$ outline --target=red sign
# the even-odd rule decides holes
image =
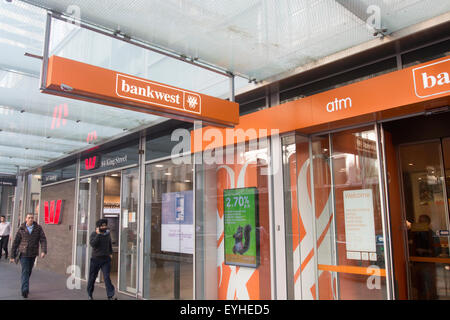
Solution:
[[[87,158],[84,160],[85,166],[85,170],[93,170],[99,168],[101,164],[100,157],[98,156],[94,156]]]
[[[54,200],[52,201],[45,201],[44,204],[45,215],[44,220],[45,224],[60,224],[61,220],[61,212],[63,204],[63,200]]]

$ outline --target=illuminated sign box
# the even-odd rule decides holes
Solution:
[[[259,208],[257,188],[252,187],[250,188],[245,188],[227,189],[223,191],[224,207],[224,242],[225,264],[238,266],[258,268],[260,261],[259,217]]]
[[[230,127],[239,123],[239,104],[207,95],[178,88],[142,78],[136,77],[111,70],[56,56],[51,56],[48,61],[46,84],[43,92],[71,98],[93,102],[136,111],[154,114],[184,121],[192,121],[199,120],[209,124]]]

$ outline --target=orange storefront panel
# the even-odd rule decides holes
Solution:
[[[275,131],[281,133],[295,131],[308,134],[338,128],[420,112],[450,104],[450,60],[447,56],[440,59],[373,78],[286,103],[240,117],[239,124],[234,127],[235,131],[240,130],[247,131],[256,129],[259,137],[270,134]],[[197,134],[202,135],[201,131],[194,131],[191,140],[192,151],[194,152],[227,144],[233,144],[227,141],[212,143],[203,140],[201,144],[194,144],[194,138]],[[233,142],[237,143],[245,141],[249,139],[244,137]],[[228,129],[219,129],[224,138]],[[203,132],[211,128],[205,127]]]

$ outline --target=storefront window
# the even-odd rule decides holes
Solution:
[[[14,207],[14,197],[15,187],[11,186],[0,186],[0,215],[1,215],[5,216],[7,222],[12,222],[12,218]]]
[[[313,293],[308,288],[307,281],[314,281],[314,269],[308,266],[313,264],[308,257],[310,257],[309,251],[313,250],[312,241],[309,241],[310,248],[306,247],[307,242],[303,241],[305,236],[305,229],[304,224],[308,216],[311,216],[311,205],[307,206],[310,202],[309,198],[303,198],[309,194],[301,191],[301,202],[297,190],[306,190],[308,182],[306,178],[309,168],[309,138],[292,135],[283,138],[283,170],[285,211],[286,237],[286,261],[287,295],[288,299],[311,299]],[[310,277],[305,276],[306,272],[311,272]],[[300,176],[304,176],[302,182],[300,185]],[[302,261],[304,266],[303,271],[301,267]],[[305,266],[308,267],[305,272]],[[299,213],[303,214],[302,218]],[[301,165],[297,168],[297,164]],[[307,234],[311,237],[311,233]]]
[[[182,164],[176,164],[170,160],[151,163],[146,166],[145,194],[144,243],[144,299],[193,299],[193,264],[194,242],[194,230],[193,175],[193,168],[188,157],[183,159]]]
[[[387,299],[386,268],[385,246],[380,193],[376,134],[373,126],[319,136],[313,136],[309,143],[306,138],[298,138],[294,141],[283,140],[287,240],[293,243],[287,247],[287,261],[288,297],[298,299],[344,300],[351,299]]]
[[[39,201],[40,197],[41,183],[40,181],[41,175],[35,174],[29,174],[27,177],[27,206],[26,213],[24,214],[32,213],[37,217],[39,213]]]
[[[203,163],[197,165],[196,174],[196,299],[247,299],[252,300],[271,299],[271,269],[269,211],[269,184],[268,165],[269,147],[267,143],[247,143],[233,147],[224,148],[223,154],[219,154],[218,150],[211,152],[207,151],[203,152]],[[209,159],[211,155],[216,160]]]
[[[133,168],[122,171],[121,219],[120,244],[119,248],[120,252],[119,262],[120,260],[119,290],[132,293],[136,293],[137,277],[137,257],[138,253],[137,246],[138,219],[139,215],[138,209],[139,199],[139,172],[138,168]]]
[[[90,178],[80,180],[79,187],[78,215],[77,220],[77,226],[76,249],[76,259],[75,263],[80,269],[80,278],[86,280],[86,254],[87,246],[88,230],[87,226],[88,220],[89,200]]]

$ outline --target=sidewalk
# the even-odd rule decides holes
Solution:
[[[69,276],[58,274],[48,271],[33,269],[30,281],[30,291],[27,300],[87,300],[86,286],[86,282],[81,281],[81,289],[77,289],[71,290],[66,287],[66,282]],[[26,300],[21,296],[20,289],[20,279],[21,269],[20,264],[10,264],[2,258],[0,262],[0,300]],[[106,300],[106,292],[103,284],[96,284],[93,296],[95,300]],[[135,300],[135,298],[124,294],[116,293],[119,300]]]

